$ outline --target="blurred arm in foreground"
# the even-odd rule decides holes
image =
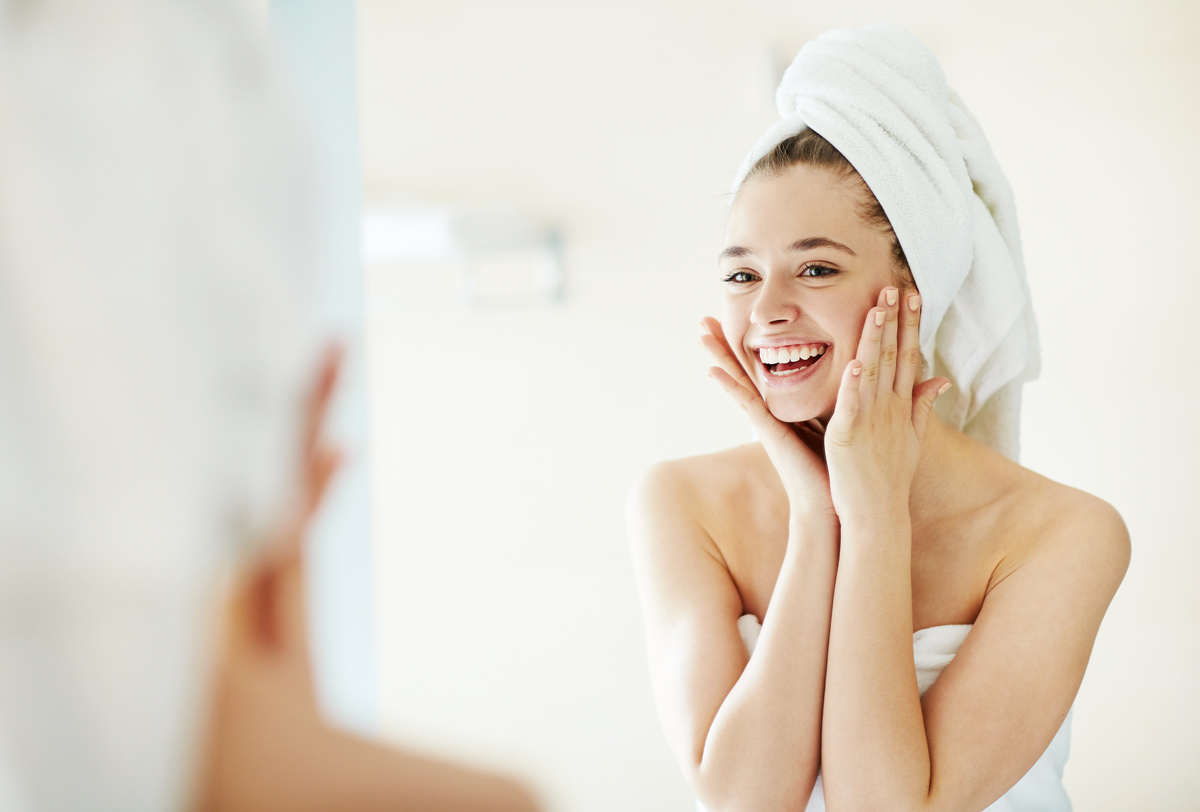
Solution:
[[[254,810],[436,810],[440,812],[530,812],[538,807],[529,791],[511,779],[410,752],[387,747],[331,727],[320,716],[314,692],[305,613],[303,536],[338,465],[338,452],[321,441],[320,433],[337,373],[338,354],[328,353],[311,397],[304,430],[303,479],[297,514],[269,550],[241,570],[230,587],[211,715],[209,743],[196,812],[238,812]]]

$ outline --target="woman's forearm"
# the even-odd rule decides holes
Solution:
[[[930,760],[914,666],[912,642],[911,529],[907,503],[890,509],[875,507],[861,518],[843,517],[842,539],[831,622],[823,732],[823,785],[831,808],[854,810],[905,810],[922,808],[929,794]]]
[[[742,674],[721,705],[709,729],[697,773],[697,794],[710,810],[802,810],[808,801],[820,764],[821,722],[829,627],[837,565],[838,532],[836,518],[826,515],[818,519],[793,516],[785,556],[755,650]]]

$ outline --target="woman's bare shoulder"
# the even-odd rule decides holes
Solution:
[[[646,469],[633,487],[635,494],[648,492],[661,497],[687,495],[708,502],[726,498],[732,493],[751,486],[762,477],[763,462],[769,463],[760,443],[751,443],[711,453],[658,462]]]
[[[1010,501],[1009,513],[1020,530],[1016,537],[1023,540],[1023,558],[1027,560],[1045,560],[1087,568],[1094,576],[1109,582],[1114,591],[1126,572],[1130,555],[1130,539],[1125,523],[1117,510],[1105,500],[1081,490],[1055,481],[1027,469],[1020,467],[1019,485]]]
[[[707,454],[659,462],[645,470],[631,489],[628,506],[630,522],[660,522],[685,523],[705,530],[707,535],[720,535],[715,530],[726,523],[730,512],[741,512],[768,487],[782,488],[760,443],[751,443]]]

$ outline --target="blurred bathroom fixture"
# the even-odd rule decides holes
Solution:
[[[362,224],[363,262],[373,275],[386,277],[389,288],[395,283],[406,305],[420,307],[458,303],[475,306],[522,306],[557,303],[563,300],[564,279],[558,230],[538,222],[513,204],[443,205],[411,200],[397,199],[364,208]]]

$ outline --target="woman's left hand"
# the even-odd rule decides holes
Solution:
[[[951,385],[946,378],[935,378],[914,385],[922,366],[918,337],[921,308],[920,296],[914,291],[904,295],[894,286],[881,290],[877,305],[868,312],[856,358],[847,365],[842,378],[835,409],[826,429],[825,446],[832,498],[836,512],[843,519],[897,509],[907,511],[909,491],[917,466],[926,425],[936,397]]]

